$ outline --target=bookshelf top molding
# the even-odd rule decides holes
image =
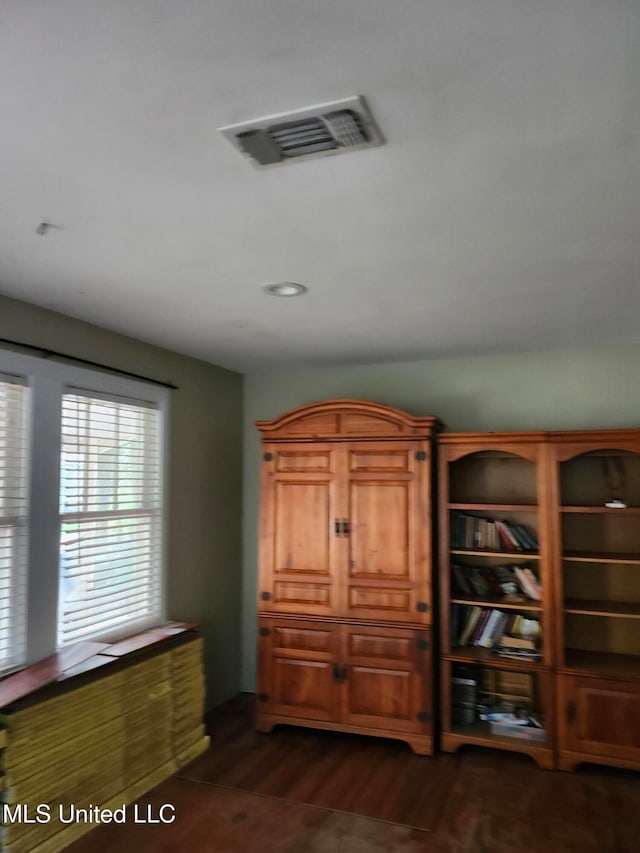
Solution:
[[[627,442],[637,446],[640,441],[640,426],[636,428],[563,431],[551,431],[544,434],[547,442],[556,443],[583,443],[588,446],[596,444],[613,449],[625,449],[617,444]]]
[[[535,432],[480,432],[458,433],[441,433],[438,438],[438,444],[443,445],[480,445],[499,448],[506,444],[516,445],[521,444],[541,443],[546,441],[549,433],[539,431]]]
[[[353,399],[334,399],[298,407],[271,421],[256,421],[256,426],[265,440],[298,440],[302,441],[337,440],[429,438],[443,426],[436,416],[416,417],[396,408],[368,401]]]

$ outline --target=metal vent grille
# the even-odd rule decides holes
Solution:
[[[383,140],[362,97],[358,96],[333,103],[320,105],[286,114],[267,117],[238,125],[232,125],[219,129],[225,136],[257,165],[261,167],[279,164],[298,159],[331,155],[382,144]]]
[[[323,121],[317,118],[311,118],[296,122],[287,123],[269,128],[268,133],[280,149],[283,157],[295,157],[305,154],[334,149],[338,144]]]

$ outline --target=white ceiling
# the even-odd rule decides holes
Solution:
[[[640,3],[636,0],[165,0],[4,0],[0,5],[0,292],[231,368],[249,370],[296,364],[339,364],[640,341]],[[263,170],[254,169],[216,130],[223,125],[356,94],[365,95],[388,143],[380,148]],[[262,294],[260,284],[283,279],[305,283],[310,294],[298,299],[275,299]],[[61,226],[43,238],[34,232],[42,219]]]

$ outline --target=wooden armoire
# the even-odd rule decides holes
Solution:
[[[256,728],[262,732],[284,723],[406,740],[417,754],[432,754],[432,576],[432,439],[439,425],[436,417],[414,417],[390,407],[360,400],[331,400],[298,408],[272,421],[256,423],[262,435],[258,610],[258,686]]]

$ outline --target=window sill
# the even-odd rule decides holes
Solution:
[[[73,644],[44,659],[6,676],[0,683],[0,708],[5,708],[26,697],[51,685],[59,684],[106,666],[112,666],[128,660],[157,646],[168,643],[197,630],[197,623],[169,622],[123,639],[113,644],[85,641]]]

